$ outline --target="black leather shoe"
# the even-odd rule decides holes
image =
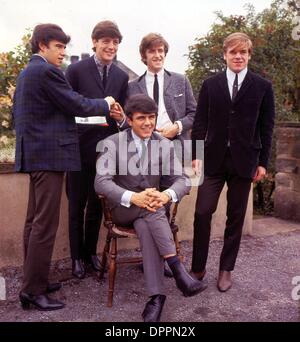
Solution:
[[[35,307],[39,310],[46,311],[58,310],[64,308],[65,304],[63,302],[53,299],[50,298],[46,295],[36,295],[38,296],[28,294],[23,292],[22,291],[19,295],[20,302],[23,309],[26,310],[30,309],[31,305]]]
[[[78,278],[79,279],[83,279],[85,276],[85,271],[83,261],[79,259],[76,259],[72,261],[72,275]]]
[[[146,304],[145,308],[142,314],[143,320],[144,318],[144,322],[159,322],[163,307],[166,299],[166,295],[155,295],[151,297],[151,298]]]
[[[90,258],[90,263],[92,267],[95,271],[101,271],[102,267],[101,269],[101,262],[98,256],[96,255],[91,255]]]
[[[167,262],[165,260],[164,265],[164,276],[171,278],[173,277],[173,275],[172,271],[169,266]]]
[[[57,291],[61,289],[62,288],[62,284],[58,282],[56,283],[49,283],[47,286],[46,292],[48,293],[52,293]]]
[[[187,271],[184,266],[180,261],[179,263],[175,263],[172,265],[170,267],[173,273],[173,275],[175,279],[177,287],[181,290],[184,296],[188,297],[193,296],[201,292],[207,288],[207,285],[203,280],[201,281],[194,279]]]

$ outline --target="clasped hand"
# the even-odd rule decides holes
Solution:
[[[156,190],[156,188],[148,188],[143,191],[139,193],[134,193],[131,198],[131,203],[141,208],[144,208],[152,212],[154,212],[159,208],[160,208],[167,203],[170,199],[168,195],[166,193]]]
[[[125,119],[125,115],[122,106],[117,102],[116,102],[111,106],[110,113],[110,117],[117,121],[117,122],[121,122]]]

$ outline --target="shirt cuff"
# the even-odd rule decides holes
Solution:
[[[111,107],[109,101],[104,98],[104,99],[108,105],[108,110],[110,111],[111,108],[109,107]]]
[[[121,128],[123,127],[123,126],[126,121],[126,117],[124,117],[124,118],[121,122],[117,122],[117,126]]]
[[[166,190],[162,191],[166,193],[171,197],[172,202],[178,202],[178,198],[174,190],[170,189],[168,189]]]
[[[131,203],[130,203],[132,195],[134,194],[134,192],[127,190],[123,193],[121,200],[121,203],[119,203],[123,206],[127,207],[127,208],[131,207]]]
[[[179,129],[179,130],[177,134],[177,135],[181,135],[183,128],[182,122],[180,121],[175,121],[176,124],[177,122]]]

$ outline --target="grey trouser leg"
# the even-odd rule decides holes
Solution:
[[[165,214],[165,209],[161,208],[153,213],[145,209],[138,208],[134,206],[129,208],[119,206],[113,210],[113,220],[115,223],[124,225],[133,224],[138,236],[142,250],[144,270],[145,279],[147,284],[148,291],[150,296],[163,293],[163,283],[164,261],[163,256],[172,254],[176,255],[175,243],[174,242],[172,232]]]
[[[143,264],[144,274],[149,296],[152,296],[158,294],[163,294],[164,292],[163,280],[164,276],[164,261],[162,257],[159,253],[159,251],[148,228],[147,224],[143,218],[140,218],[134,221],[134,227],[138,236],[140,243],[143,259]]]

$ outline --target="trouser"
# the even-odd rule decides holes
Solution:
[[[37,295],[45,293],[47,286],[52,254],[59,222],[60,206],[64,173],[62,172],[36,171],[30,173],[30,182],[28,206],[24,230],[24,274],[22,290],[28,294]]]
[[[69,234],[71,257],[73,259],[79,259],[88,258],[92,255],[96,254],[98,239],[102,216],[102,209],[100,201],[94,189],[94,183],[96,170],[94,165],[92,166],[82,164],[82,171],[67,172],[66,190],[69,202]]]
[[[133,206],[129,208],[119,206],[112,211],[113,218],[113,222],[120,225],[133,225],[139,239],[142,253],[143,261],[144,274],[149,295],[150,296],[163,293],[164,291],[163,283],[164,279],[164,260],[163,256],[175,254],[176,256],[176,251],[172,233],[166,216],[164,207],[160,208],[155,212],[153,212]]]
[[[206,264],[208,255],[212,215],[216,210],[220,194],[226,181],[228,187],[227,196],[227,218],[224,236],[224,243],[220,258],[220,270],[232,271],[234,268],[241,240],[243,225],[247,207],[249,193],[251,185],[252,179],[247,178],[243,178],[237,175],[230,153],[229,148],[222,164],[216,175],[205,176],[203,184],[198,189],[194,221],[194,233],[193,246],[192,269],[195,273],[204,271]]]

